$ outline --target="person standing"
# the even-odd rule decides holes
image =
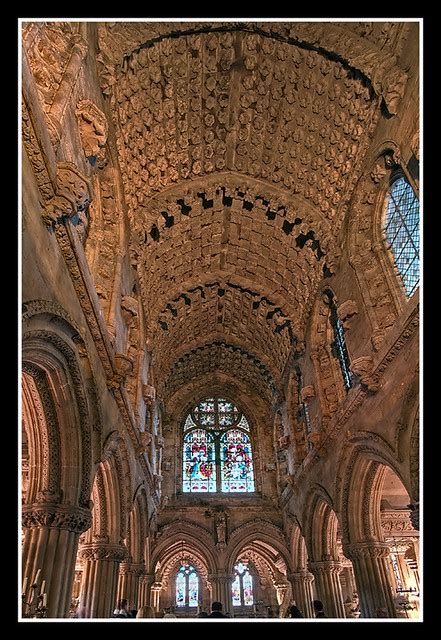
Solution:
[[[319,600],[313,600],[312,605],[313,603],[313,608],[315,613],[315,617],[318,618],[326,618],[327,616],[325,615],[323,603]]]
[[[223,607],[222,603],[218,601],[214,601],[211,606],[211,613],[207,616],[210,618],[226,618],[226,616],[222,613],[222,609]]]

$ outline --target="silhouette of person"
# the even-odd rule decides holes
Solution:
[[[118,602],[117,606],[113,613],[113,617],[120,618],[132,618],[132,615],[129,609],[127,599],[120,599]]]
[[[149,605],[143,605],[138,611],[136,615],[136,618],[154,618],[156,617],[154,609]]]
[[[198,615],[196,616],[199,618],[205,618],[209,617],[209,614],[205,611],[200,611]]]
[[[319,600],[313,600],[313,602],[312,602],[316,618],[326,618],[327,616],[325,615],[323,603]]]
[[[218,601],[214,601],[211,606],[211,613],[207,616],[210,618],[226,618],[226,617],[222,612],[222,607],[223,609],[222,603]]]
[[[304,618],[303,614],[301,612],[296,605],[293,605],[289,608],[288,613],[288,617],[291,618]]]

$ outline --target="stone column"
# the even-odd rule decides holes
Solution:
[[[150,604],[150,586],[154,581],[154,576],[151,574],[147,574],[145,573],[139,577],[139,582],[138,605],[138,609],[143,606]]]
[[[40,568],[35,595],[39,594],[43,585],[43,590],[47,595],[47,617],[56,618],[67,617],[70,607],[79,537],[80,533],[91,527],[91,510],[84,508],[57,504],[43,503],[39,503],[31,505],[24,505],[22,511],[22,525],[25,530],[22,553],[22,562],[23,580],[26,579],[25,600],[29,602],[32,592],[31,587]]]
[[[222,603],[224,612],[232,610],[231,587],[234,576],[223,573],[209,574],[208,579],[212,586],[212,591],[211,593],[212,601],[219,601]]]
[[[154,582],[151,587],[150,589],[151,599],[151,605],[155,611],[155,612],[159,612],[160,597],[160,593],[162,589],[162,582]]]
[[[83,585],[80,606],[84,618],[110,618],[117,603],[117,595],[119,564],[127,557],[127,550],[125,546],[113,544],[99,543],[84,544],[80,550],[80,556],[84,563]]]
[[[342,568],[340,562],[330,561],[309,562],[309,568],[314,576],[317,595],[318,599],[323,602],[326,616],[331,618],[345,618],[345,612],[341,587],[339,575]]]
[[[117,601],[123,598],[128,599],[129,609],[138,609],[138,603],[139,583],[140,579],[144,572],[144,565],[132,563],[122,562],[119,571],[119,580],[118,584]]]
[[[288,577],[292,585],[293,598],[297,606],[307,618],[313,618],[314,614],[312,605],[313,593],[312,583],[314,579],[313,575],[307,571],[301,571],[299,572],[288,575]]]
[[[345,551],[345,556],[351,559],[357,585],[357,591],[359,598],[362,618],[375,618],[377,608],[385,608],[388,613],[388,617],[395,618],[396,614],[393,597],[393,589],[390,581],[389,560],[389,545],[384,542],[356,542],[348,545]]]

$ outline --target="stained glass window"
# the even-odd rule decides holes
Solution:
[[[250,428],[246,418],[235,404],[225,398],[209,398],[201,401],[190,411],[184,422],[183,455],[183,492],[255,492]]]
[[[236,429],[232,429],[221,436],[221,466],[222,492],[254,492],[254,487],[253,466],[250,441],[248,435]]]
[[[419,281],[419,202],[412,188],[407,180],[402,175],[391,184],[386,202],[385,237],[393,255],[395,264],[404,286],[407,296],[411,296],[417,288]]]
[[[253,580],[249,570],[248,564],[245,562],[239,562],[235,567],[235,578],[232,584],[232,600],[233,606],[252,606],[254,602],[253,591]]]
[[[214,460],[215,456],[214,439],[212,435],[203,429],[192,429],[184,438],[183,475],[183,492],[212,492],[216,491],[216,484]]]
[[[329,291],[328,296],[329,304],[331,312],[331,322],[334,334],[334,340],[333,345],[334,353],[338,358],[344,382],[346,389],[350,389],[352,386],[352,375],[350,371],[350,363],[344,335],[344,329],[341,321],[338,315],[336,306],[332,295]]]
[[[199,603],[199,580],[197,572],[191,565],[186,564],[180,568],[176,577],[176,607],[197,607]]]

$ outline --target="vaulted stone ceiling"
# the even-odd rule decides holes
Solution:
[[[401,24],[309,23],[107,23],[98,26],[102,89],[109,97],[117,133],[118,152],[131,227],[133,256],[137,267],[152,340],[159,387],[168,395],[201,374],[219,370],[249,380],[253,390],[266,388],[265,396],[273,397],[294,346],[304,339],[305,326],[320,279],[332,273],[339,255],[340,236],[349,201],[382,107],[393,114],[407,77],[395,64],[405,27]]]

